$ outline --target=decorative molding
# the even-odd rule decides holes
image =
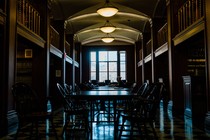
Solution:
[[[45,47],[45,43],[46,41],[38,35],[33,32],[23,25],[21,23],[17,22],[17,33],[23,37],[34,43],[43,48]]]
[[[174,42],[174,46],[176,46],[186,40],[193,36],[201,31],[205,29],[205,22],[203,18],[201,18],[201,19],[197,21],[193,24],[184,30],[174,37],[173,42]]]
[[[51,44],[50,45],[50,52],[55,55],[59,57],[60,58],[64,57],[63,56],[63,53],[58,49]]]
[[[66,62],[71,63],[69,64],[73,64],[73,62],[72,58],[67,55],[66,56]]]
[[[79,63],[76,61],[74,61],[74,66],[79,68]]]
[[[142,66],[143,62],[143,60],[140,60],[137,64],[138,67]]]
[[[151,61],[151,54],[147,55],[144,59],[145,64],[146,63],[150,61]]]
[[[156,49],[154,53],[155,54],[155,58],[156,57],[162,54],[167,51],[168,51],[168,42],[167,42],[160,47]]]

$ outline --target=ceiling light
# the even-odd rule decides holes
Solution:
[[[103,37],[101,40],[106,43],[110,43],[114,41],[114,38],[112,37]]]
[[[106,17],[110,17],[114,15],[118,12],[118,8],[115,7],[109,3],[109,0],[106,0],[106,2],[103,7],[99,8],[97,11],[97,13],[101,15],[102,16]]]
[[[107,21],[104,26],[101,27],[100,30],[105,33],[109,33],[113,32],[116,28],[116,27],[112,25],[109,21]]]
[[[114,41],[114,37],[109,36],[109,35],[108,33],[106,37],[102,37],[101,40],[106,43],[110,43]]]

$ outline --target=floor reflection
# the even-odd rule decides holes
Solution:
[[[173,116],[173,113],[170,111],[164,111],[163,107],[161,105],[160,108],[156,124],[155,123],[156,129],[156,131],[160,140],[193,140],[210,140],[210,136],[206,134],[205,133],[204,131],[192,125],[192,119],[188,117],[178,118]],[[114,128],[113,123],[93,123],[92,128],[92,134],[89,139],[96,140],[113,140],[114,138]],[[64,118],[63,113],[59,112],[61,113],[56,114],[55,117],[54,121],[59,139],[73,139],[86,140],[86,139],[82,133],[79,133],[75,132],[74,136],[72,135],[61,136],[62,131],[63,121]],[[53,135],[49,135],[49,136],[45,135],[46,132],[50,134],[51,130],[48,120],[47,123],[43,123],[40,127],[39,131],[44,140],[45,139],[54,140],[54,136]],[[28,139],[28,135],[29,129],[27,126],[20,135],[21,136],[17,139]],[[15,131],[11,133],[4,137],[0,138],[2,140],[10,140],[14,139],[14,137]]]

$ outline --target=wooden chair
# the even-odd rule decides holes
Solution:
[[[29,124],[31,124],[30,134],[30,138],[33,137],[34,128],[35,126],[35,134],[36,138],[39,138],[39,128],[40,122],[46,121],[47,119],[51,123],[53,134],[54,134],[56,139],[58,139],[57,135],[53,121],[53,112],[48,112],[46,111],[46,107],[41,106],[44,105],[48,106],[47,105],[47,101],[44,103],[42,103],[40,99],[35,92],[31,87],[24,83],[16,83],[16,84],[12,86],[12,93],[14,97],[15,104],[15,108],[17,113],[18,119],[18,128],[15,137],[16,140],[18,137],[18,135],[22,128]]]
[[[142,95],[132,100],[132,104],[130,105],[129,109],[121,113],[120,116],[122,119],[122,123],[120,129],[119,135],[119,139],[121,139],[122,134],[124,130],[125,130],[129,131],[130,135],[129,134],[130,139],[134,139],[133,138],[134,127],[137,127],[138,132],[142,137],[145,136],[146,137],[148,136],[147,125],[148,124],[152,129],[155,139],[157,139],[157,135],[155,130],[155,126],[154,126],[157,110],[158,109],[161,96],[163,87],[163,85],[159,83],[155,83],[157,84],[151,84],[149,90],[144,94],[140,94]],[[130,122],[128,124],[130,128],[130,130],[128,127],[125,129],[125,124],[126,122]],[[142,125],[145,131],[144,135],[143,134],[142,127]]]
[[[58,83],[57,82],[57,87],[59,91],[60,96],[61,95],[63,107],[65,115],[64,126],[63,125],[62,137],[64,134],[64,132],[66,132],[68,127],[72,132],[79,131],[83,131],[86,133],[86,137],[88,138],[90,130],[89,123],[89,109],[88,104],[83,101],[81,102],[70,99],[72,98],[66,92],[66,90]]]
[[[64,88],[67,94],[70,94],[68,95],[72,94],[73,90],[72,91],[72,86],[67,84],[66,82],[64,85]]]
[[[137,94],[138,95],[137,98],[141,97],[142,98],[143,96],[147,96],[146,95],[149,91],[149,84],[146,82],[144,83],[139,87],[137,91],[133,88],[136,88],[136,83],[134,83],[132,88],[131,91],[132,92]],[[124,101],[124,102],[119,104],[118,102],[117,113],[117,115],[116,120],[118,124],[119,118],[121,113],[126,110],[129,105],[129,104],[133,104],[131,102],[133,101]]]

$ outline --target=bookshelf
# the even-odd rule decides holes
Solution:
[[[18,0],[17,3],[17,21],[24,26],[38,35],[40,35],[40,21],[41,19],[40,14],[32,5],[28,0]]]
[[[205,75],[205,67],[206,67],[205,65],[206,61],[205,56],[205,52],[204,48],[200,47],[196,47],[198,48],[191,48],[188,52],[187,67],[187,72],[189,75],[196,76],[201,76]]]
[[[17,51],[16,58],[16,82],[22,82],[26,83],[30,85],[32,85],[32,78],[33,64],[32,60],[33,56],[33,50],[31,49],[26,49],[25,46],[23,48],[22,44],[19,44]]]

